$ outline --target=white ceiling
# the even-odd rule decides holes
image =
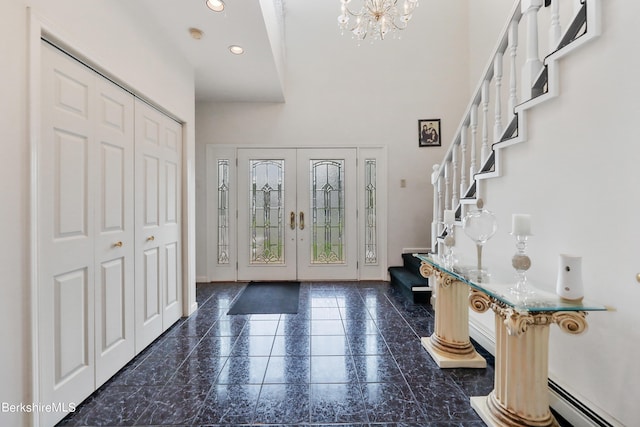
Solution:
[[[158,37],[182,53],[185,59],[194,67],[196,100],[276,102],[284,101],[281,60],[283,37],[282,9],[281,0],[225,0],[226,6],[224,13],[215,13],[207,8],[204,0],[127,0],[125,7],[139,19],[148,20],[147,24],[157,26]],[[241,45],[245,50],[244,55],[232,55],[228,49],[229,45]],[[192,27],[200,29],[205,35],[199,40],[192,39],[188,30]]]

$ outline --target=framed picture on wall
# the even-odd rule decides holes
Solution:
[[[422,147],[437,146],[441,146],[441,132],[440,128],[441,120],[439,119],[426,119],[418,121],[419,129],[419,146]]]

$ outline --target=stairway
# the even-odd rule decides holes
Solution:
[[[538,15],[543,5],[541,0],[516,0],[510,16],[469,103],[442,163],[434,165],[431,179],[433,186],[433,217],[431,229],[431,246],[436,253],[443,236],[444,228],[443,218],[445,210],[453,210],[458,226],[470,207],[484,198],[482,180],[502,176],[502,160],[504,148],[527,140],[527,111],[532,108],[559,95],[559,67],[561,58],[600,36],[601,31],[600,6],[601,0],[583,0],[574,2],[574,11],[567,12],[566,27],[563,32],[560,25],[560,0],[552,0],[544,3],[544,7],[551,7],[551,12],[541,15],[550,18],[540,23]],[[542,34],[549,34],[548,46],[541,57],[539,52]],[[520,66],[519,57],[524,64]]]
[[[410,254],[402,254],[403,266],[393,266],[388,268],[391,279],[391,285],[396,287],[405,294],[413,299],[414,303],[429,303],[431,295],[431,288],[429,284],[429,279],[422,277],[419,270],[421,263],[419,259]]]

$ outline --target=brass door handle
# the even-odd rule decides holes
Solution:
[[[296,216],[294,211],[291,211],[290,214],[290,226],[291,230],[294,230],[296,226]]]
[[[303,230],[305,226],[304,221],[304,213],[301,211],[300,210],[299,217],[299,226],[300,230]]]
[[[123,245],[122,241],[119,241],[115,243],[114,242],[113,247],[122,247]]]
[[[156,238],[152,235],[146,239],[148,240],[146,241],[154,241],[155,239]]]

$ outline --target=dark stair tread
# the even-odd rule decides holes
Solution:
[[[408,270],[404,267],[389,267],[389,272],[393,280],[397,281],[404,286],[409,288],[420,287],[429,287],[429,283],[428,279],[418,275]]]
[[[402,253],[403,264],[404,268],[420,277],[420,271],[421,261],[410,253]]]
[[[428,285],[428,280],[409,271],[403,267],[389,267],[388,271],[389,271],[391,278],[391,284],[396,286],[401,292],[413,300],[414,303],[421,304],[428,304],[430,301],[431,289]]]

